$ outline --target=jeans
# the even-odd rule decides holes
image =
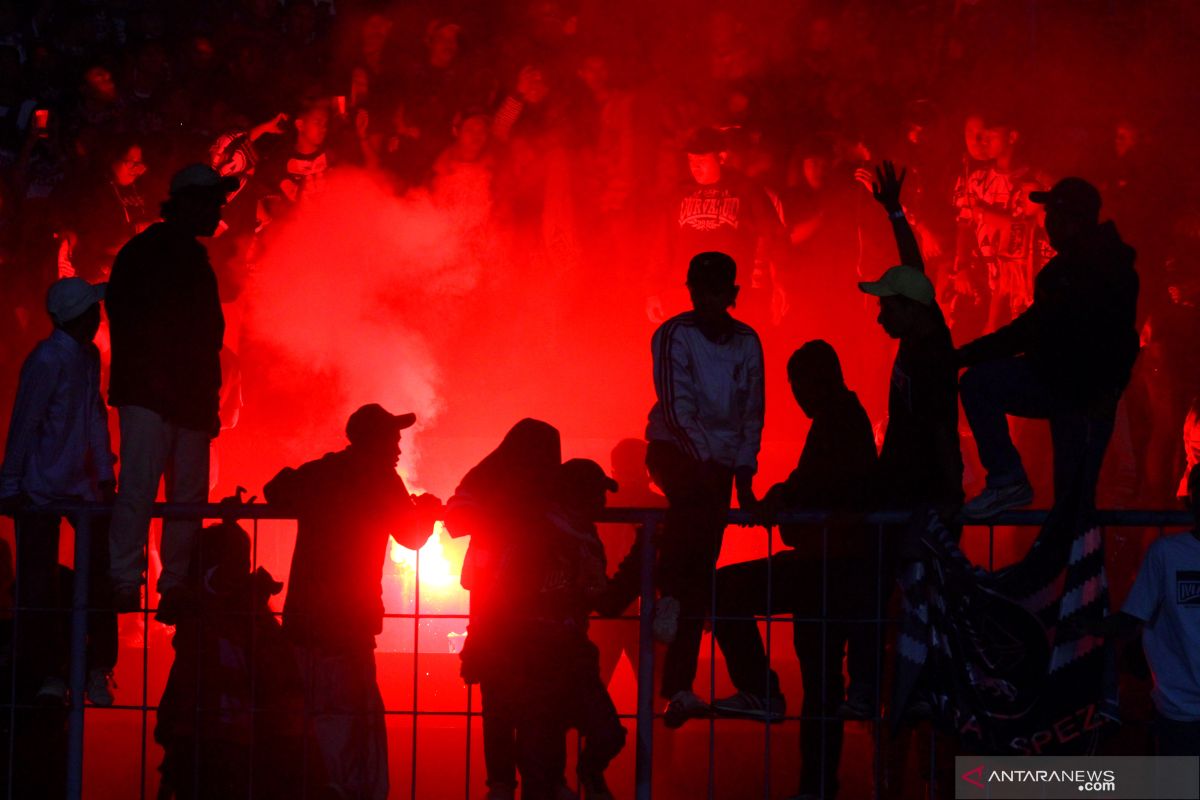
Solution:
[[[69,650],[69,606],[64,605],[64,600],[71,597],[71,588],[60,581],[65,571],[60,568],[58,560],[61,519],[58,515],[29,511],[16,515],[18,607],[16,666],[24,684],[35,692],[47,677],[66,678],[67,657]],[[112,670],[117,660],[118,644],[117,618],[112,603],[108,572],[109,523],[106,517],[94,517],[90,520],[89,609],[87,628],[87,663],[89,669]],[[78,522],[72,519],[71,524],[78,530]]]
[[[843,652],[847,652],[852,684],[873,696],[876,682],[879,637],[873,621],[876,615],[874,566],[858,559],[827,559],[822,597],[822,561],[789,551],[771,557],[770,597],[767,593],[767,558],[723,567],[717,572],[717,613],[713,631],[737,690],[764,698],[780,693],[778,677],[771,667],[756,620],[731,620],[724,617],[766,614],[793,614],[799,622],[793,623],[793,645],[801,666],[803,697],[801,728],[801,792],[831,798],[837,795],[837,775],[844,727],[835,714],[846,695],[842,667]]]
[[[661,693],[666,700],[683,690],[691,690],[696,673],[703,628],[703,618],[708,614],[711,603],[711,575],[719,554],[731,500],[733,470],[710,462],[702,463],[686,455],[671,442],[650,441],[647,451],[647,467],[656,484],[662,489],[668,501],[659,549],[658,579],[660,595],[674,597],[681,605],[676,639],[668,646],[664,659]]]
[[[961,400],[978,448],[980,459],[987,472],[987,487],[996,488],[1028,481],[1019,453],[1012,442],[1007,420],[1007,415],[1049,420],[1053,447],[1055,499],[1056,504],[1069,496],[1071,488],[1076,488],[1085,507],[1094,507],[1096,486],[1107,446],[1113,432],[1117,393],[1100,409],[1083,409],[1070,402],[1034,372],[1026,357],[1013,357],[981,364],[966,371],[961,380]]]
[[[119,410],[120,432],[119,490],[114,507],[111,530],[111,570],[114,590],[126,590],[139,586],[146,567],[145,551],[152,511],[160,480],[165,477],[167,503],[205,503],[208,498],[210,436],[206,433],[179,427],[165,420],[158,413],[136,406],[121,406]],[[164,520],[161,551],[163,568],[157,587],[160,594],[182,585],[187,579],[193,542],[201,520]]]

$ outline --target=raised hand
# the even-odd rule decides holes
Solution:
[[[900,196],[907,169],[903,168],[898,177],[893,162],[885,160],[882,165],[875,168],[876,180],[872,182],[871,189],[874,199],[882,205],[889,212],[901,210]]]

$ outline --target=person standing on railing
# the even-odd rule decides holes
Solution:
[[[323,761],[324,778],[330,789],[355,800],[384,800],[388,793],[387,743],[383,705],[376,678],[375,637],[383,628],[382,571],[390,536],[406,548],[419,549],[427,541],[442,510],[440,501],[429,493],[412,497],[395,469],[400,453],[400,432],[416,422],[413,414],[392,415],[376,403],[355,410],[345,425],[349,446],[296,468],[285,468],[264,487],[264,497],[282,513],[298,517],[298,529],[283,615],[283,633],[293,642],[304,688],[309,734]]]
[[[139,611],[151,512],[160,482],[165,476],[167,502],[206,503],[209,485],[210,443],[219,430],[220,358],[225,325],[215,278],[205,247],[196,239],[212,236],[218,227],[227,193],[238,188],[237,178],[223,178],[207,165],[194,164],[179,171],[171,179],[169,199],[162,205],[162,220],[131,239],[116,256],[106,298],[113,350],[108,402],[118,409],[120,421],[120,488],[114,508],[111,531],[111,571],[117,611]],[[164,521],[161,548],[163,568],[157,587],[161,597],[158,618],[170,625],[187,578],[192,542],[201,520],[173,519]]]
[[[114,461],[100,385],[100,356],[93,340],[100,323],[105,284],[91,285],[80,277],[56,280],[48,292],[46,304],[55,331],[35,347],[22,367],[0,475],[0,510],[15,519],[19,594],[17,600],[18,626],[15,660],[21,696],[35,695],[38,702],[62,705],[67,699],[65,609],[61,609],[58,556],[61,516],[38,509],[52,503],[89,501],[111,503],[114,493]],[[112,705],[111,676],[117,657],[117,619],[112,611],[108,573],[108,519],[96,515],[90,519],[91,547],[87,658],[87,698],[97,705]],[[78,532],[79,519],[69,518]]]
[[[971,518],[986,518],[1004,510],[1030,504],[1034,495],[1019,454],[1012,442],[1007,415],[1049,420],[1053,444],[1055,500],[1068,496],[1068,483],[1080,481],[1085,508],[1094,507],[1096,486],[1107,445],[1112,435],[1117,407],[1140,349],[1136,320],[1139,279],[1134,267],[1135,250],[1123,242],[1112,222],[1099,223],[1101,200],[1098,190],[1082,178],[1061,179],[1050,191],[1029,193],[1029,201],[1045,205],[1045,229],[1056,254],[1035,278],[1033,304],[1011,323],[959,348],[959,364],[968,368],[961,378],[963,406],[977,443],[980,459],[988,474],[985,489],[965,505],[965,513]]]
[[[875,694],[875,627],[866,621],[874,616],[877,555],[861,525],[787,524],[780,526],[784,544],[792,548],[771,557],[722,567],[717,574],[717,606],[713,630],[738,693],[712,704],[718,714],[773,722],[783,720],[786,704],[753,616],[766,613],[795,615],[792,637],[803,680],[800,796],[834,798],[837,793],[843,726],[836,714],[846,695],[841,661],[848,644],[852,695],[870,710]],[[872,425],[856,394],[846,387],[837,353],[826,341],[809,341],[791,355],[786,369],[796,403],[812,421],[799,462],[786,480],[771,487],[753,511],[756,521],[770,529],[781,512],[804,510],[863,512],[869,508],[877,461]]]
[[[709,611],[711,595],[710,575],[718,557],[735,484],[740,508],[751,508],[756,502],[752,489],[764,419],[764,375],[762,346],[754,329],[729,315],[739,293],[734,259],[721,252],[704,252],[691,258],[686,279],[694,310],[673,317],[658,328],[652,338],[656,402],[650,411],[647,429],[647,465],[656,483],[669,500],[660,543],[659,576],[660,599],[655,609],[654,632],[668,647],[664,661],[661,695],[669,701],[663,716],[666,726],[679,728],[687,719],[710,714],[710,706],[692,691],[702,638],[703,618]]]

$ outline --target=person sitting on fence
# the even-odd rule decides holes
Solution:
[[[623,747],[626,733],[599,673],[599,652],[587,635],[589,615],[607,583],[604,549],[593,522],[606,506],[606,492],[615,492],[618,486],[594,460],[571,459],[560,467],[552,485],[553,507],[537,524],[525,532],[520,550],[509,551],[499,567],[498,583],[503,589],[505,617],[501,623],[506,644],[505,667],[499,674],[498,683],[513,700],[517,761],[525,800],[556,800],[575,795],[565,792],[566,734],[569,727],[578,728],[584,744],[577,763],[579,782],[586,800],[612,800],[604,778],[604,770]]]
[[[647,463],[652,477],[668,499],[659,557],[659,599],[654,622],[655,636],[667,644],[660,695],[669,701],[663,716],[666,726],[676,729],[688,719],[709,714],[710,706],[692,691],[702,637],[703,619],[710,607],[710,576],[719,554],[734,484],[740,507],[747,508],[755,503],[752,487],[761,441],[765,406],[762,345],[754,329],[729,315],[739,293],[734,259],[722,252],[705,252],[692,257],[686,278],[694,309],[667,320],[653,333],[652,346],[656,402],[649,413]]]
[[[510,428],[497,448],[466,474],[447,503],[445,525],[450,537],[472,537],[464,559],[461,582],[471,596],[469,634],[461,652],[461,676],[467,684],[479,684],[483,719],[483,740],[489,800],[512,800],[517,789],[516,712],[513,696],[505,691],[503,663],[509,648],[502,634],[507,608],[498,570],[508,552],[521,550],[522,537],[548,513],[552,499],[549,492],[561,463],[561,444],[559,431],[544,421],[526,418]]]
[[[163,749],[159,800],[189,800],[212,797],[290,797],[300,795],[305,786],[320,786],[311,769],[306,777],[296,766],[302,757],[303,725],[301,688],[292,653],[268,600],[284,588],[262,566],[252,571],[250,538],[233,519],[203,528],[195,540],[188,581],[172,643],[175,654],[159,706],[153,737]],[[231,504],[241,505],[240,494]]]
[[[387,744],[383,706],[376,678],[375,636],[382,631],[384,613],[381,578],[390,536],[410,550],[423,547],[441,513],[441,502],[432,495],[411,496],[395,469],[400,455],[400,431],[415,424],[414,414],[393,415],[375,403],[355,410],[345,425],[349,446],[296,468],[285,468],[264,487],[264,497],[282,513],[299,518],[283,616],[283,631],[293,643],[303,684],[310,739],[318,750],[329,791],[360,800],[384,800],[388,793]]]
[[[111,503],[114,496],[114,461],[100,386],[100,358],[93,341],[101,320],[100,303],[105,294],[105,284],[91,285],[80,277],[56,280],[47,294],[46,306],[55,330],[35,347],[22,367],[0,474],[0,513],[14,515],[18,573],[16,667],[20,694],[37,697],[38,702],[61,705],[67,700],[65,609],[61,610],[58,559],[61,516],[41,509],[48,504],[86,501]],[[87,652],[87,698],[101,707],[112,705],[111,674],[117,658],[117,624],[108,576],[109,519],[103,515],[90,518],[90,580]],[[78,531],[81,521],[72,515],[70,522]]]
[[[801,664],[804,702],[801,723],[801,796],[835,797],[843,727],[836,714],[846,695],[841,662],[848,643],[852,697],[859,697],[869,711],[875,695],[875,629],[865,621],[874,616],[876,548],[871,547],[862,525],[782,524],[783,543],[793,549],[766,558],[719,568],[714,633],[737,693],[712,704],[717,714],[770,721],[782,721],[786,705],[753,615],[794,614],[793,643]],[[784,482],[773,485],[753,510],[756,520],[772,528],[780,512],[799,510],[865,511],[870,503],[877,458],[871,423],[856,394],[846,387],[836,350],[823,340],[809,341],[791,355],[786,370],[795,399],[812,424],[797,466]]]

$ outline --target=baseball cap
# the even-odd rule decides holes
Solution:
[[[48,312],[55,323],[62,324],[78,317],[105,297],[106,283],[92,284],[79,277],[61,278],[53,283],[47,293],[46,306]]]
[[[561,487],[571,489],[598,489],[602,488],[608,492],[617,492],[619,488],[617,482],[606,474],[600,464],[590,459],[574,458],[563,463],[559,468],[558,480]]]
[[[876,282],[859,282],[858,287],[865,293],[879,297],[899,296],[908,298],[927,306],[933,304],[935,291],[930,279],[921,271],[906,264],[890,267]]]
[[[346,425],[346,435],[352,444],[388,436],[395,436],[402,430],[412,426],[416,420],[415,414],[409,413],[396,415],[392,414],[375,402],[358,408],[349,418]]]
[[[1044,205],[1049,209],[1054,208],[1071,213],[1094,217],[1098,216],[1102,203],[1100,194],[1096,187],[1084,179],[1076,177],[1068,177],[1059,181],[1048,191],[1031,191],[1028,196],[1030,201]]]
[[[690,261],[687,275],[686,284],[691,287],[700,287],[722,289],[734,286],[736,279],[736,264],[732,257],[724,253],[716,251],[698,253]]]
[[[719,130],[712,127],[703,127],[696,130],[688,139],[685,145],[685,151],[690,154],[699,155],[722,152],[727,149],[726,136]]]
[[[181,169],[174,174],[170,182],[169,193],[173,195],[192,190],[217,189],[223,192],[231,192],[237,189],[240,184],[236,177],[224,177],[210,166],[200,163],[195,163]]]

